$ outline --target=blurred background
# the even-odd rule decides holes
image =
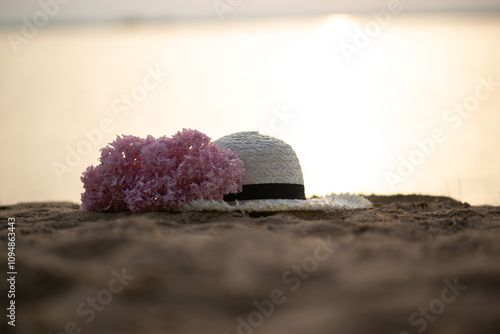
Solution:
[[[82,189],[80,176],[87,166],[98,163],[99,149],[121,134],[169,136],[184,128],[195,128],[215,139],[234,132],[254,130],[283,139],[294,147],[301,162],[305,178],[306,196],[348,192],[369,194],[414,193],[450,196],[474,204],[500,205],[500,2],[495,0],[345,1],[212,0],[208,1],[54,0],[3,0],[0,4],[0,129],[1,136],[0,205],[37,201],[79,201]]]

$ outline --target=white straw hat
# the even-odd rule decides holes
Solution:
[[[361,196],[349,194],[333,194],[323,197],[309,199],[305,198],[303,173],[297,155],[291,146],[279,139],[253,132],[240,132],[222,137],[215,142],[219,148],[228,149],[236,153],[243,162],[245,170],[245,174],[243,178],[243,188],[241,192],[224,196],[224,202],[207,201],[201,200],[192,202],[183,207],[181,211],[200,211],[204,210],[225,211],[261,212],[288,211],[333,211],[346,208],[366,208],[372,206],[371,202]]]
[[[259,134],[258,132],[240,132],[225,136],[215,141],[218,147],[224,149],[228,149],[236,153],[243,162],[245,170],[245,174],[243,180],[243,190],[236,194],[229,194],[224,197],[224,201],[245,200],[272,199],[294,199],[305,200],[304,184],[302,170],[296,154],[292,147],[283,141],[269,136]]]

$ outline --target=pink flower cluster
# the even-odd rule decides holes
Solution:
[[[114,212],[128,210],[134,212],[174,210],[192,201],[200,199],[222,201],[225,194],[241,191],[244,171],[243,163],[234,152],[218,148],[215,144],[210,142],[211,138],[196,130],[184,129],[170,138],[164,136],[156,139],[150,135],[145,139],[133,136],[121,136],[101,150],[100,165],[88,167],[81,177],[85,191],[81,197],[81,210]]]

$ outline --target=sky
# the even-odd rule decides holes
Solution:
[[[61,22],[156,19],[182,20],[191,19],[219,19],[217,12],[214,8],[214,4],[231,5],[227,12],[227,18],[274,16],[319,15],[338,13],[368,13],[373,10],[387,7],[393,2],[404,7],[405,12],[415,12],[486,11],[500,10],[500,2],[496,0],[396,0],[353,0],[347,1],[301,0],[158,0],[27,0],[1,0],[0,5],[0,22],[11,24],[22,24],[21,18],[25,16],[29,18],[40,9],[41,3],[50,8],[57,8],[57,14],[50,22]]]

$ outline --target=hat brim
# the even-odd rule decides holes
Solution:
[[[294,199],[290,200],[276,199],[238,201],[230,203],[226,202],[209,201],[199,200],[183,206],[180,209],[181,212],[197,211],[208,211],[231,212],[239,211],[246,212],[268,212],[291,211],[324,211],[329,212],[344,209],[367,208],[371,207],[372,203],[362,196],[346,193],[340,194],[332,194],[324,197],[314,198],[303,200]]]

